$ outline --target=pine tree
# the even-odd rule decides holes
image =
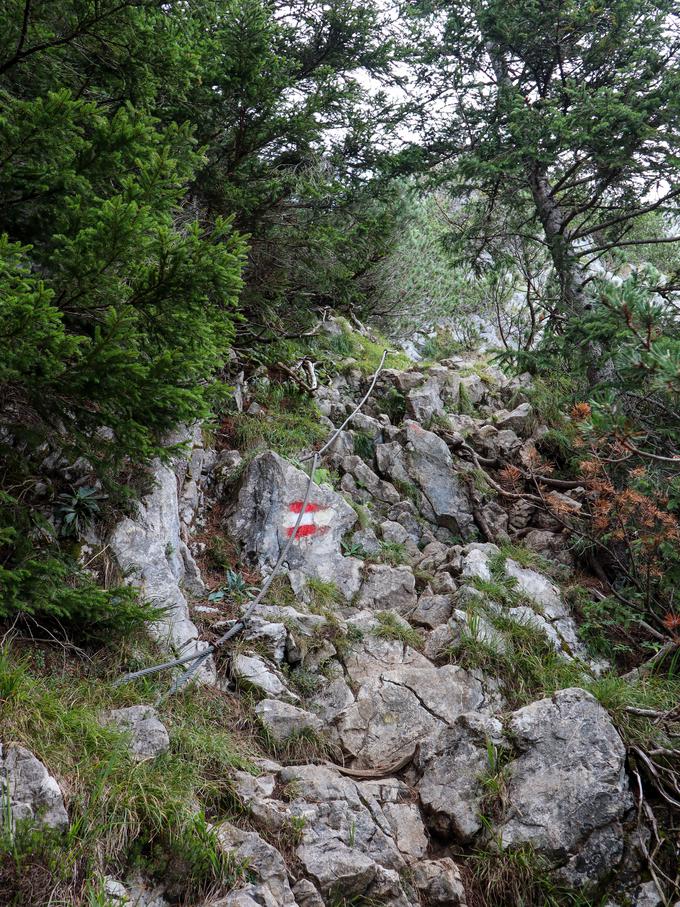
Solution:
[[[477,222],[477,250],[482,249],[499,206],[511,214],[508,234],[533,236],[537,247],[545,243],[559,281],[562,311],[579,317],[591,304],[588,265],[611,249],[678,241],[667,230],[634,238],[630,235],[637,220],[650,211],[671,214],[678,209],[677,159],[680,118],[680,32],[671,0],[620,0],[613,2],[528,1],[431,2],[415,5],[426,17],[421,39],[422,80],[438,98],[435,108],[445,127],[432,123],[431,150],[442,159],[456,158],[454,167],[442,166],[461,192],[472,191],[485,215]]]

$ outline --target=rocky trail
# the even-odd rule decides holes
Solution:
[[[249,596],[211,595],[199,568],[216,519],[249,568],[266,577],[300,521],[283,571],[233,646],[205,660],[195,679],[248,698],[277,759],[259,759],[258,774],[235,770],[232,782],[249,822],[219,824],[219,842],[247,863],[246,878],[230,894],[205,902],[216,907],[331,907],[356,905],[476,907],[484,903],[470,861],[499,861],[504,853],[519,854],[559,892],[580,891],[567,903],[651,907],[667,903],[643,867],[626,748],[608,713],[590,690],[608,665],[588,655],[560,582],[574,566],[566,524],[587,493],[572,482],[537,483],[535,496],[516,494],[498,478],[503,469],[532,472],[543,432],[526,394],[529,377],[510,379],[475,355],[406,370],[383,369],[372,396],[328,450],[306,506],[307,472],[270,449],[251,455],[209,446],[196,428],[184,458],[155,470],[156,485],[134,518],[123,519],[109,539],[119,566],[151,601],[170,608],[152,630],[156,641],[168,654],[193,654],[226,631],[248,606]],[[39,814],[57,826],[67,821],[57,786],[42,764],[21,747],[5,747],[3,766],[15,777],[14,806],[25,814]],[[105,719],[128,730],[135,757],[151,759],[168,747],[168,734],[151,706],[133,706],[110,712]],[[329,434],[344,421],[368,386],[367,378],[351,366],[313,393]],[[154,907],[169,903],[161,880],[110,879],[106,890],[114,903]],[[552,696],[534,695],[515,659],[551,659],[564,683]]]

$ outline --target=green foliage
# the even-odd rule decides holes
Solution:
[[[383,562],[396,566],[406,563],[408,558],[405,546],[401,543],[380,541],[380,551],[377,557]]]
[[[97,636],[110,632],[129,633],[142,624],[159,616],[159,610],[139,601],[137,592],[133,587],[120,585],[103,588],[83,567],[74,556],[60,547],[50,524],[12,497],[0,492],[0,620],[22,614],[61,624],[80,637]]]
[[[393,424],[398,425],[404,418],[406,414],[406,401],[404,395],[392,385],[383,396],[381,402],[382,409],[386,413]]]
[[[376,617],[378,625],[373,632],[377,637],[392,640],[400,641],[416,649],[420,649],[423,644],[423,639],[419,631],[409,625],[405,619],[401,618],[392,611],[381,611],[376,613]]]
[[[81,486],[71,494],[61,494],[58,499],[57,514],[62,524],[61,531],[64,536],[77,536],[81,534],[82,530],[94,520],[100,509],[98,502],[103,497],[95,487]]]
[[[326,439],[327,431],[319,421],[319,413],[314,401],[291,382],[267,384],[256,391],[255,400],[262,408],[262,412],[252,415],[241,413],[225,414],[225,426],[234,445],[243,452],[272,449],[285,456],[293,458],[303,450]]]
[[[368,433],[361,431],[354,431],[353,435],[354,447],[354,453],[360,457],[368,463],[372,462],[375,451],[375,443],[373,437]]]
[[[99,723],[102,710],[132,704],[130,688],[115,688],[92,668],[81,673],[73,664],[64,669],[60,657],[42,668],[11,651],[0,653],[0,690],[3,702],[3,728],[10,738],[30,748],[69,789],[70,829],[64,835],[40,839],[37,847],[34,833],[27,829],[29,848],[15,844],[14,863],[37,873],[39,866],[48,867],[50,886],[44,900],[37,896],[30,902],[41,907],[57,892],[64,903],[77,904],[96,887],[94,880],[112,865],[141,865],[175,883],[188,899],[198,899],[215,890],[226,892],[243,873],[244,867],[220,849],[203,813],[195,810],[198,801],[212,821],[240,808],[232,793],[228,775],[235,769],[255,772],[254,765],[226,728],[234,725],[233,704],[220,694],[190,691],[163,706],[161,716],[171,735],[171,750],[157,759],[139,763],[130,757],[125,734]],[[121,664],[109,654],[103,670],[118,673]],[[153,694],[153,684],[146,684],[145,694]]]
[[[492,612],[487,615],[487,619],[503,636],[505,643],[503,649],[483,639],[475,631],[463,634],[459,643],[453,646],[450,653],[453,661],[469,669],[475,668],[480,669],[498,678],[504,695],[512,709],[516,709],[563,688],[574,686],[583,686],[587,676],[584,667],[577,662],[566,660],[562,653],[558,652],[540,629],[527,622],[520,622]]]
[[[334,605],[336,605],[343,600],[342,595],[335,583],[331,581],[326,581],[313,577],[309,577],[306,584],[310,595],[311,601],[310,609],[319,612],[332,610]]]
[[[592,901],[552,880],[551,863],[529,845],[503,848],[502,839],[498,838],[486,849],[476,848],[465,862],[471,873],[474,886],[478,892],[482,903],[502,907],[592,907]]]
[[[519,7],[499,0],[416,3],[414,43],[422,80],[436,97],[449,87],[452,68],[459,74],[460,86],[445,118],[435,103],[436,117],[428,126],[437,134],[437,161],[452,161],[439,167],[435,182],[448,184],[462,205],[452,205],[449,221],[457,250],[479,270],[507,270],[510,261],[532,299],[533,334],[537,303],[556,323],[566,316],[573,320],[588,312],[593,301],[587,264],[608,250],[637,242],[668,241],[668,223],[646,224],[647,238],[629,241],[630,230],[651,210],[675,216],[675,190],[659,190],[660,185],[675,186],[680,109],[675,101],[680,80],[680,55],[677,42],[678,28],[672,0],[622,0],[594,7],[576,3],[546,2]],[[594,368],[601,348],[593,345],[586,353]],[[546,281],[543,271],[547,254],[555,278]]]

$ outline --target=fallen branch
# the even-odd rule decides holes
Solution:
[[[378,766],[373,769],[354,769],[345,767],[327,760],[324,764],[342,774],[353,778],[365,780],[375,780],[385,778],[393,775],[405,768],[415,757],[419,748],[419,744],[416,744],[414,748],[405,756],[393,764]]]

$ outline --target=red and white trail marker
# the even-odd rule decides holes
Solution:
[[[299,539],[325,533],[329,529],[332,519],[333,513],[332,509],[312,503],[308,503],[305,508],[295,538]],[[302,511],[304,502],[301,500],[290,503],[285,519],[284,526],[287,537],[292,537],[299,516]]]

